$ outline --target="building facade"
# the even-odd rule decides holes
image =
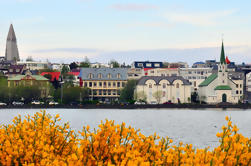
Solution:
[[[189,81],[184,79],[183,77],[177,76],[143,76],[138,82],[135,92],[135,99],[138,100],[146,100],[147,103],[152,104],[156,103],[161,104],[166,102],[181,103],[187,103],[191,102],[191,86]]]
[[[38,62],[30,61],[26,61],[24,62],[20,61],[16,63],[19,65],[25,65],[26,67],[26,69],[33,70],[38,70],[47,69],[49,66],[49,62]]]
[[[132,68],[162,68],[163,66],[163,62],[157,62],[143,61],[135,61],[134,63],[133,61]]]
[[[127,74],[127,68],[81,68],[79,76],[80,78],[82,87],[85,87],[90,89],[90,94],[89,92],[90,99],[95,100],[97,100],[105,102],[116,101],[119,99],[121,90],[126,84],[128,79]]]
[[[198,90],[199,86],[206,78],[212,74],[212,68],[180,68],[179,71],[179,75],[183,77],[185,79],[189,80],[189,83],[190,81],[192,85],[191,88],[192,88],[191,91],[194,92]]]
[[[227,65],[225,58],[224,47],[223,42],[222,44],[220,62],[218,66],[218,72],[216,73],[211,74],[208,78],[199,85],[199,89],[198,93],[200,100],[210,104],[213,104],[222,102],[237,103],[242,100],[243,92],[243,80],[238,78],[232,79],[229,77],[229,73]]]
[[[9,78],[8,79],[8,87],[26,86],[38,86],[41,91],[41,97],[43,98],[48,96],[49,94],[49,80],[46,78],[40,75],[33,75],[28,71],[24,74],[26,75],[17,75],[13,77]]]

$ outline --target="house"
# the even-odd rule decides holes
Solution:
[[[41,91],[41,97],[43,98],[48,96],[49,94],[49,80],[46,78],[40,75],[32,75],[31,72],[27,71],[24,75],[16,75],[12,77],[8,78],[8,87],[26,86],[30,86],[35,85],[33,86],[38,86]]]
[[[51,75],[51,77],[50,81],[52,82],[56,79],[58,82],[60,77],[61,72],[43,72],[39,75],[43,76],[47,75]]]
[[[163,66],[163,62],[157,62],[143,61],[135,61],[134,63],[133,61],[132,68],[162,68]]]
[[[83,87],[89,88],[90,90],[90,95],[89,95],[91,100],[110,101],[114,101],[118,100],[120,96],[120,92],[127,82],[127,68],[81,68],[79,76],[81,80],[81,84],[79,84]]]
[[[184,79],[183,77],[177,76],[144,76],[138,81],[135,92],[135,99],[138,100],[146,100],[146,102],[150,104],[153,103],[157,103],[161,104],[170,101],[174,103],[187,103],[191,102],[191,85],[189,81]]]
[[[148,68],[144,69],[144,75],[147,76],[178,76],[179,74],[179,69],[177,68]]]
[[[227,66],[224,50],[224,46],[222,41],[222,43],[220,61],[220,62],[218,66],[218,72],[212,74],[205,80],[199,85],[198,93],[200,100],[210,104],[213,104],[222,102],[237,103],[242,100],[243,94],[243,79],[241,78],[230,77],[229,75],[228,64]]]
[[[5,74],[9,77],[15,77],[15,76],[23,74],[24,70],[26,69],[25,66],[26,65],[10,65],[10,66],[7,73]]]
[[[49,66],[49,62],[40,62],[30,61],[26,61],[22,62],[24,61],[20,61],[16,63],[19,65],[25,65],[27,69],[32,70],[38,70],[47,69]]]

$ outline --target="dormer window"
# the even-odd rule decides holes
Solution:
[[[99,80],[100,79],[102,78],[102,74],[100,72],[98,75]]]
[[[88,76],[89,79],[92,79],[93,78],[93,74],[90,73]]]
[[[106,76],[110,79],[111,78],[111,74],[110,73]]]
[[[121,76],[118,72],[117,77],[117,78],[121,78]]]

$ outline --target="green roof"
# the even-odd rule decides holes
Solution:
[[[232,90],[232,88],[230,86],[226,85],[221,85],[217,86],[214,90]]]
[[[224,49],[224,45],[222,41],[221,53],[220,62],[222,65],[223,63],[226,64],[225,56]]]
[[[215,73],[213,74],[212,74],[205,80],[199,85],[199,87],[206,86],[207,86],[219,76]]]
[[[36,80],[41,81],[47,81],[48,79],[40,75],[32,75],[30,76]],[[15,81],[17,81],[22,79],[28,75],[16,75],[15,77],[9,78],[7,79],[11,81],[17,80]]]

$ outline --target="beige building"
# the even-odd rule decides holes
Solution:
[[[135,92],[135,99],[138,100],[145,100],[147,103],[152,104],[158,103],[161,104],[170,101],[174,103],[187,103],[191,102],[191,86],[189,81],[184,79],[183,77],[175,76],[143,76],[138,82]]]
[[[26,67],[26,69],[33,70],[38,70],[47,69],[49,66],[49,62],[42,62],[28,61],[20,61],[16,63],[19,65],[25,65]]]
[[[243,80],[241,79],[235,78],[237,79],[232,79],[229,77],[229,73],[227,65],[225,58],[224,47],[222,42],[222,45],[220,63],[218,66],[218,72],[216,73],[211,74],[208,78],[199,85],[198,96],[199,94],[200,101],[203,101],[210,104],[213,104],[222,102],[237,103],[242,100],[243,92]]]
[[[139,79],[143,76],[144,76],[144,69],[140,68],[129,68],[128,71],[127,75],[128,73],[127,77],[128,75],[128,79],[134,79],[138,80]]]
[[[177,68],[153,68],[151,69],[145,70],[145,72],[144,72],[146,76],[178,76],[179,74],[179,69]]]
[[[129,69],[123,68],[81,68],[79,76],[82,82],[82,86],[90,89],[90,93],[89,93],[91,101],[92,100],[96,100],[108,102],[109,101],[115,101],[119,99],[121,89],[126,86],[127,80],[127,70]]]

